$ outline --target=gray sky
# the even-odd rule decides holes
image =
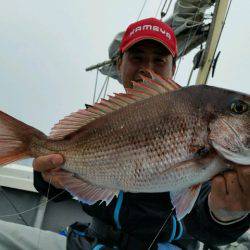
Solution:
[[[5,112],[47,133],[54,124],[64,116],[83,107],[84,103],[92,103],[95,79],[95,72],[84,72],[87,66],[100,62],[108,58],[108,47],[117,32],[125,29],[130,22],[136,21],[144,0],[109,0],[103,1],[91,0],[87,1],[81,0],[68,1],[64,0],[42,1],[0,0],[0,90],[0,110]],[[238,0],[233,2],[218,50],[222,51],[217,67],[215,78],[209,80],[209,84],[246,92],[250,94],[250,86],[248,76],[250,65],[249,59],[250,51],[250,37],[248,17],[250,10],[250,1]],[[181,64],[176,80],[182,84],[186,84],[191,67],[192,56],[187,56]],[[160,0],[148,0],[141,18],[155,16]],[[109,94],[122,90],[121,86],[112,81],[108,89]],[[100,76],[99,89],[105,78]]]

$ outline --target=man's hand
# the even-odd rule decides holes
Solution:
[[[33,169],[36,171],[41,172],[43,179],[47,182],[51,183],[54,187],[62,189],[63,187],[62,183],[59,176],[55,175],[57,174],[64,171],[60,169],[60,167],[64,161],[63,157],[59,154],[50,154],[52,155],[42,156],[35,159],[34,158],[33,165]]]
[[[247,214],[250,210],[250,166],[234,166],[234,171],[230,171],[218,176],[214,177],[212,181],[211,188],[211,192],[208,201],[209,207],[212,212],[217,219],[224,222],[228,221],[235,220]]]

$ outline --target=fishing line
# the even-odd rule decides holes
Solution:
[[[9,198],[5,192],[4,188],[3,190],[2,188],[2,193],[6,200],[9,202],[16,212],[18,212],[18,210],[15,205]],[[28,224],[22,215],[20,215],[19,218],[23,221],[26,226],[28,226]]]
[[[29,209],[25,210],[21,212],[11,214],[1,215],[0,218],[7,218],[15,216],[19,216],[22,217],[21,215],[28,212],[32,211],[42,206],[47,204],[49,202],[61,195],[62,193],[67,192],[64,190],[58,194],[54,196],[50,199],[48,199],[49,195],[50,187],[51,189],[51,184],[53,177],[54,176],[51,176],[49,181],[49,185],[46,197],[46,201],[41,203],[38,205]],[[39,228],[38,240],[37,245],[37,249],[39,249],[40,240],[41,232],[42,230]],[[26,225],[28,224],[26,223],[25,223]]]
[[[25,213],[36,209],[45,204],[46,204],[54,199],[58,197],[63,193],[67,191],[65,190],[63,190],[63,191],[53,197],[49,199],[44,202],[43,202],[36,206],[31,208],[18,213],[11,214],[1,215],[0,218],[6,218],[20,215]]]
[[[171,216],[173,212],[175,209],[175,208],[174,206],[171,210],[170,214],[168,216],[165,220],[163,224],[159,230],[155,237],[151,243],[148,249],[149,250],[150,250],[158,237],[161,232],[165,226],[167,222]]]

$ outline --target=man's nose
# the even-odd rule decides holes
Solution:
[[[145,70],[146,69],[154,70],[155,66],[154,59],[150,57],[145,57],[142,63],[141,68]]]
[[[151,78],[151,76],[149,72],[148,73],[148,69],[151,69],[147,67],[148,68],[144,67],[139,70],[139,74],[140,74],[147,77]]]

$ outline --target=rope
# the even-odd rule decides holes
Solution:
[[[156,12],[155,16],[156,18],[159,12],[161,4],[162,6],[162,1],[164,0],[161,0]]]
[[[106,81],[106,79],[110,76],[108,76],[106,77],[100,92],[98,96],[98,97],[95,102],[99,102],[98,101],[103,91]]]
[[[95,85],[93,99],[93,105],[95,103],[96,91],[98,79],[99,68],[97,68],[96,77],[95,81]]]
[[[107,89],[107,88],[106,84],[107,85],[109,81],[109,75],[111,71],[111,68],[113,67],[110,66],[106,79],[105,78],[104,83],[98,97],[96,101],[97,103],[99,99],[100,98],[105,86],[106,86],[105,92]],[[106,92],[105,93],[106,96]]]
[[[167,8],[166,13],[165,11],[164,13],[162,8],[161,15],[161,19],[166,16],[172,3],[172,0],[170,0],[170,1]],[[165,6],[165,5],[164,4],[164,6]]]
[[[144,2],[140,12],[138,16],[137,20],[138,22],[140,18],[144,8],[146,4],[147,0],[144,0]]]
[[[186,86],[189,86],[191,81],[192,76],[194,71],[194,66],[191,70],[189,77],[188,82]]]
[[[161,20],[162,18],[162,13],[164,13],[164,11],[163,11],[167,2],[167,0],[165,0],[165,1],[161,10]]]
[[[173,79],[175,80],[176,77],[179,70],[180,65],[182,60],[182,57],[185,51],[190,40],[193,38],[197,31],[199,27],[199,26],[198,24],[195,30],[195,32],[193,32],[193,35],[192,33],[192,29],[194,29],[194,27],[191,28],[188,38],[187,38],[185,43],[184,48],[180,56],[179,62],[178,63],[177,68],[174,75]],[[194,21],[199,11],[200,6],[201,4],[201,0],[199,2],[199,7],[197,7],[197,10],[192,21]],[[192,37],[191,37],[191,33],[192,35]]]
[[[219,42],[224,28],[225,26],[226,21],[228,16],[229,11],[231,7],[232,0],[230,0],[227,11],[225,17],[222,28],[220,32],[219,38],[217,42],[215,51],[215,53],[218,47]],[[189,86],[193,71],[193,68],[190,76],[189,79],[187,86]],[[214,55],[213,58],[214,60]]]
[[[104,93],[103,98],[105,98],[107,92],[109,81],[110,78],[108,76],[106,83],[106,85]]]

